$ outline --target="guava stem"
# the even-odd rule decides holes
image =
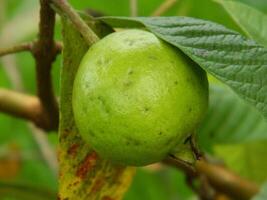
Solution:
[[[252,198],[256,194],[259,192],[259,186],[252,182],[242,178],[223,166],[217,164],[209,163],[203,158],[198,159],[195,164],[190,164],[173,156],[170,156],[164,160],[163,163],[173,166],[183,171],[187,176],[191,180],[202,177],[204,176],[207,180],[212,189],[221,193],[225,194],[230,197],[234,199],[244,200],[248,200]]]
[[[84,39],[87,43],[90,46],[99,40],[99,38],[95,33],[83,20],[79,15],[71,6],[66,0],[52,0],[52,1],[56,8],[60,11],[58,14],[67,16],[71,22],[72,22],[76,29],[80,32]]]

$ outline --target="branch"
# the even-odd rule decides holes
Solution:
[[[159,16],[163,14],[167,11],[174,5],[177,3],[177,0],[166,0],[150,15],[153,16]]]
[[[54,32],[55,18],[55,12],[51,9],[49,4],[49,0],[40,0],[40,14],[39,33],[39,37],[37,41],[33,47],[33,54],[35,58],[36,65],[37,89],[38,95],[42,104],[44,118],[47,122],[48,127],[45,128],[49,130],[55,129],[54,130],[58,128],[59,118],[59,113],[58,106],[53,90],[51,78],[51,70],[52,64],[55,59],[57,54],[58,54],[58,50],[55,43],[53,39]]]
[[[0,50],[0,56],[4,56],[10,54],[21,52],[26,51],[31,51],[32,49],[33,43],[31,42],[29,43],[25,43],[18,45],[14,46],[1,49]]]
[[[35,43],[33,42],[27,42],[29,43],[24,43],[17,45],[13,46],[0,49],[0,57],[3,56],[10,54],[18,53],[20,52],[24,52],[26,51],[31,52],[33,51],[33,47]],[[57,53],[61,53],[62,49],[62,43],[60,42],[56,42],[55,45],[55,49]]]
[[[185,174],[192,178],[196,177],[197,175],[195,168],[190,164],[186,162],[175,157],[167,157],[164,161],[163,159],[163,163],[168,165],[173,166],[180,169],[181,170],[185,172]]]
[[[221,166],[208,163],[206,161],[200,160],[196,162],[196,169],[199,174],[204,174],[207,178],[212,186],[217,190],[221,192],[226,194],[234,199],[244,200],[248,200],[252,198],[253,196],[259,192],[259,189],[257,185],[244,179],[243,179],[232,172]]]
[[[51,0],[56,7],[60,12],[59,14],[64,15],[65,15],[68,17],[75,27],[81,34],[89,46],[90,46],[99,40],[98,36],[92,31],[82,19],[69,4],[66,0]]]
[[[42,119],[41,121],[42,111],[41,104],[38,98],[33,96],[31,96],[16,92],[5,89],[0,89],[0,111],[1,111],[14,116],[23,118],[32,121],[40,126],[42,126]]]
[[[205,176],[212,187],[217,190],[221,192],[234,199],[244,200],[248,200],[252,197],[259,192],[259,187],[255,184],[244,179],[243,179],[227,169],[219,165],[212,164],[207,162],[208,161],[200,160],[196,161],[196,164],[193,166],[182,161],[176,158],[169,157],[163,162],[165,163],[178,168],[185,172],[190,178],[195,178],[199,176]]]

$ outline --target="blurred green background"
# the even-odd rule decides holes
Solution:
[[[267,153],[267,124],[257,112],[239,99],[230,90],[214,79],[210,78],[210,108],[205,120],[199,129],[199,142],[202,150],[214,157],[222,161],[230,168],[248,179],[261,183],[267,179],[267,160],[263,159]],[[56,159],[57,133],[43,134],[27,122],[0,113],[0,200],[15,200],[50,199],[57,191]],[[187,200],[196,198],[190,189],[186,186],[183,174],[175,169],[159,165],[155,165],[150,167],[138,169],[132,185],[124,200]],[[26,41],[30,41],[36,38],[38,25],[38,0],[0,0],[0,48]],[[23,91],[30,94],[35,94],[36,87],[35,80],[34,60],[28,52],[2,57],[0,61],[0,87]],[[236,24],[219,4],[209,0],[179,0],[163,15],[170,16],[190,16],[210,20],[222,24],[243,34]],[[124,0],[87,0],[69,0],[76,9],[83,10],[90,8],[98,11],[106,15],[131,16],[130,1]],[[162,4],[163,0],[137,0],[137,16],[149,16]],[[58,95],[61,59],[60,55],[54,64],[52,73],[55,91]],[[267,14],[267,0],[239,0],[245,3]],[[56,26],[56,39],[61,40],[60,33],[61,29],[59,20]]]

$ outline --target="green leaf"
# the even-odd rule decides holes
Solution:
[[[225,9],[230,15],[233,19],[247,35],[259,43],[267,47],[267,15],[253,8],[242,3],[236,1],[226,0],[217,0]]]
[[[60,104],[59,148],[59,163],[60,167],[59,186],[59,199],[76,199],[83,200],[88,199],[92,200],[99,199],[121,199],[124,193],[127,189],[131,181],[134,172],[134,168],[120,166],[116,166],[106,160],[101,159],[85,141],[81,138],[74,121],[72,109],[72,91],[74,78],[82,58],[89,48],[84,41],[79,32],[75,29],[70,21],[62,17],[63,33],[63,42],[64,46],[63,53],[63,64],[61,73]]]
[[[209,98],[209,109],[207,114],[203,122],[200,127],[198,134],[199,138],[198,140],[202,147],[207,147],[213,144],[234,143],[241,143],[249,141],[256,140],[267,139],[267,135],[266,132],[267,128],[267,124],[263,117],[251,106],[247,104],[243,101],[233,92],[228,88],[218,84],[210,84]]]
[[[125,196],[124,200],[169,200],[173,199],[174,200],[179,199],[186,200],[193,199],[194,195],[192,191],[188,186],[185,180],[186,178],[184,173],[174,168],[167,167],[154,165],[156,170],[153,170],[153,165],[146,168],[138,168],[132,184]]]
[[[56,199],[57,197],[56,193],[50,191],[43,188],[40,188],[32,185],[28,185],[24,183],[17,183],[0,181],[0,196],[3,197],[13,197],[17,198],[21,200],[37,200],[35,199],[42,200],[47,200]]]
[[[241,176],[258,183],[264,183],[267,179],[267,173],[266,175],[267,167],[267,160],[265,159],[267,152],[266,146],[267,144],[267,140],[260,141],[253,141],[241,144],[232,144],[214,145],[213,147],[214,155],[218,158],[222,159],[223,161],[228,167]]]
[[[254,196],[252,200],[266,200],[267,198],[267,183],[265,183],[262,187],[260,193],[259,191],[259,195],[258,193],[255,197]]]
[[[177,47],[181,50],[194,61],[200,65],[205,70],[229,86],[241,97],[254,106],[267,118],[267,50],[253,41],[242,36],[238,33],[228,29],[221,25],[209,21],[186,17],[140,17],[136,18],[116,17],[106,17],[101,19],[110,25],[120,27],[145,27],[160,38]]]

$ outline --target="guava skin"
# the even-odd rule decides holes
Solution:
[[[141,166],[160,161],[166,157],[176,147],[183,143],[188,136],[193,132],[201,121],[207,109],[208,103],[208,84],[206,74],[202,69],[187,58],[177,49],[161,40],[151,33],[143,30],[126,30],[110,34],[92,46],[85,55],[76,74],[73,91],[73,111],[76,124],[84,140],[88,142],[99,155],[116,163],[126,165]]]

